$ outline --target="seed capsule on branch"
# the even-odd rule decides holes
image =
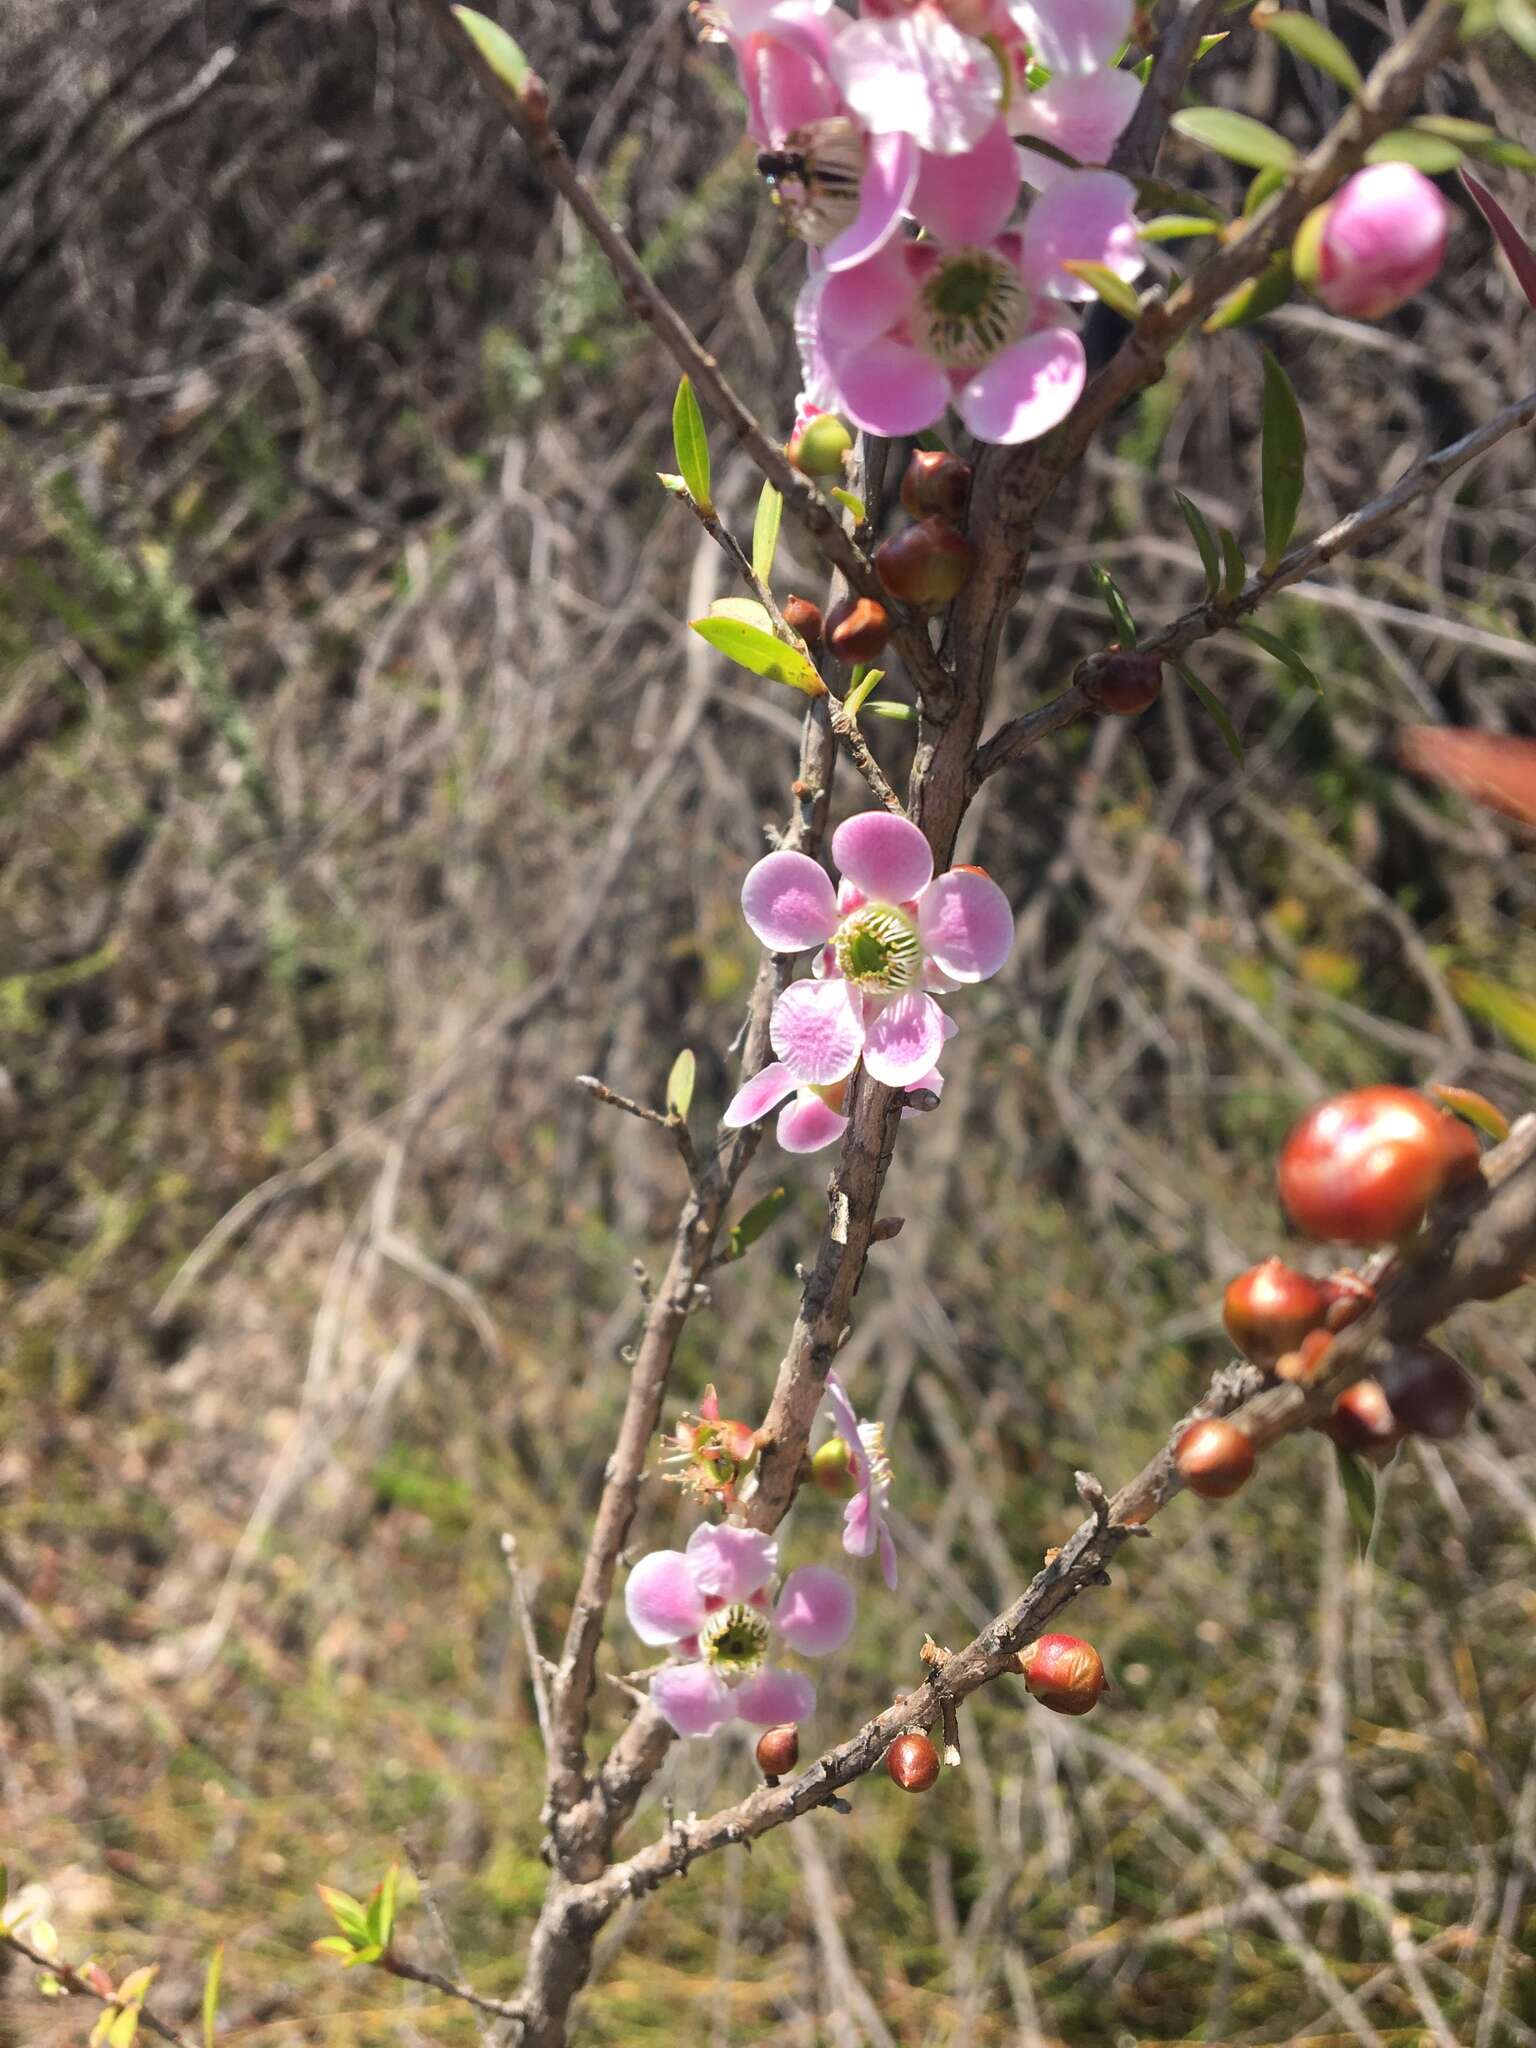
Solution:
[[[900,601],[920,609],[939,609],[953,601],[968,580],[974,559],[971,546],[957,528],[939,517],[930,517],[886,539],[874,553],[874,566],[887,592]]]
[[[822,612],[814,602],[803,597],[791,594],[785,601],[782,610],[785,623],[802,638],[807,647],[813,650],[821,644],[824,626]]]
[[[838,659],[846,664],[867,663],[877,660],[885,648],[890,632],[890,618],[883,605],[867,597],[854,595],[846,597],[832,607],[826,617],[824,630],[826,642]]]
[[[1397,1347],[1380,1372],[1382,1391],[1401,1430],[1440,1442],[1456,1437],[1464,1427],[1476,1402],[1476,1386],[1469,1373],[1449,1354],[1434,1344],[1422,1341]]]
[[[1319,1426],[1341,1449],[1362,1453],[1391,1451],[1400,1440],[1403,1432],[1380,1382],[1373,1378],[1365,1378],[1344,1389],[1338,1398],[1333,1411]]]
[[[1223,1500],[1237,1493],[1253,1473],[1256,1455],[1252,1440],[1234,1424],[1222,1418],[1204,1418],[1193,1423],[1181,1436],[1175,1452],[1175,1465],[1186,1487],[1202,1499]]]
[[[1071,1635],[1055,1633],[1043,1636],[1017,1653],[1017,1661],[1031,1695],[1053,1711],[1070,1715],[1086,1714],[1094,1707],[1107,1685],[1102,1659],[1092,1645]]]
[[[957,522],[965,513],[972,477],[971,465],[948,452],[917,449],[913,451],[900,486],[900,503],[912,518],[920,520],[933,516]]]
[[[1236,1277],[1226,1288],[1223,1304],[1223,1324],[1235,1347],[1253,1363],[1271,1369],[1281,1355],[1298,1347],[1307,1333],[1324,1322],[1329,1300],[1323,1286],[1273,1256]]]
[[[1418,1230],[1428,1206],[1443,1192],[1478,1171],[1480,1147],[1469,1126],[1412,1089],[1377,1085],[1341,1095],[1316,1106],[1289,1134],[1276,1169],[1280,1200],[1291,1221],[1311,1237],[1357,1244],[1379,1244],[1403,1238]]]
[[[841,1436],[833,1436],[817,1448],[810,1460],[812,1480],[819,1489],[835,1498],[850,1499],[857,1490],[857,1481],[853,1472],[848,1445]]]
[[[1079,672],[1085,692],[1100,712],[1115,716],[1135,716],[1151,707],[1160,694],[1163,662],[1155,655],[1114,649],[1086,661]]]
[[[939,1775],[940,1759],[936,1747],[926,1734],[913,1731],[897,1737],[886,1752],[886,1768],[893,1782],[907,1792],[918,1793],[930,1789]]]
[[[799,1760],[798,1730],[795,1724],[787,1723],[770,1727],[760,1736],[756,1746],[756,1760],[765,1777],[776,1780],[794,1770]]]

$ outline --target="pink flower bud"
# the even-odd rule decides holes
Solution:
[[[1329,310],[1344,317],[1378,319],[1397,309],[1434,279],[1444,258],[1450,211],[1441,193],[1421,172],[1404,163],[1382,163],[1362,169],[1343,185],[1333,199],[1309,215],[1297,236],[1293,254],[1297,276]]]

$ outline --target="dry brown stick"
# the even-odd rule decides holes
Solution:
[[[9,1930],[0,1932],[0,1943],[52,1976],[71,1993],[91,1999],[106,2008],[119,2003],[111,1993],[102,1991],[76,1968],[35,1948],[20,1935]],[[192,2048],[187,2037],[177,2032],[144,2005],[139,2011],[139,2022],[142,2029],[175,2048]]]

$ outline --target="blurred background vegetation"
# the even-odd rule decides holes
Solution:
[[[366,1890],[411,1837],[476,1981],[507,1991],[540,1889],[540,1757],[498,1539],[515,1531],[548,1647],[562,1626],[640,1306],[630,1261],[657,1261],[682,1189],[670,1148],[570,1087],[579,1070],[654,1100],[679,1046],[699,1053],[699,1130],[733,1085],[729,1048],[754,963],[736,892],[792,774],[794,713],[683,630],[723,585],[721,561],[660,490],[673,374],[406,0],[10,0],[0,29],[0,1295],[0,1791],[11,1880],[47,1879],[68,1953],[161,1964],[161,2008],[191,2013],[209,1948],[224,1939],[228,2038],[265,2044],[472,2042],[464,2009],[314,1960],[317,1879]],[[1200,658],[1249,745],[1243,768],[1177,689],[1143,720],[1071,733],[986,789],[961,848],[1006,883],[1021,917],[1011,968],[964,1005],[942,1113],[905,1131],[886,1206],[909,1220],[866,1278],[845,1378],[892,1439],[905,1576],[897,1604],[868,1579],[855,1649],[826,1685],[813,1734],[829,1740],[914,1677],[920,1633],[964,1640],[1074,1522],[1073,1467],[1122,1480],[1225,1354],[1215,1310],[1229,1274],[1281,1244],[1269,1160],[1308,1098],[1365,1079],[1463,1078],[1517,1110],[1536,1082],[1536,875],[1529,838],[1406,777],[1395,752],[1407,722],[1536,732],[1536,487],[1522,438],[1276,617],[1324,682],[1321,704],[1245,643]],[[967,1766],[919,1803],[876,1778],[833,1815],[699,1867],[612,1928],[582,2026],[593,2043],[1106,2043],[1352,2039],[1325,1975],[1355,1992],[1382,2041],[1536,2042],[1536,1345],[1523,1301],[1463,1313],[1451,1335],[1486,1391],[1464,1441],[1403,1456],[1361,1562],[1320,1442],[1285,1443],[1235,1505],[1179,1504],[1077,1621],[1103,1648],[1116,1688],[1087,1725],[1061,1723],[1001,1686],[966,1714]],[[801,267],[757,189],[726,70],[670,0],[525,0],[507,17],[552,85],[560,128],[706,341],[781,431],[795,386],[786,312]],[[1107,635],[1089,565],[1106,562],[1145,620],[1169,617],[1201,588],[1172,487],[1256,540],[1257,348],[1244,330],[1186,349],[1052,508],[1002,667],[1005,708],[1022,708]],[[1387,327],[1357,330],[1293,306],[1266,323],[1312,426],[1306,521],[1317,527],[1529,384],[1532,328],[1462,205],[1442,286]],[[784,1180],[792,1206],[688,1327],[676,1406],[715,1380],[728,1412],[760,1413],[819,1214],[822,1171],[763,1151],[744,1198]],[[1201,85],[1305,139],[1334,106],[1239,20]],[[746,1789],[751,1759],[738,1739],[679,1746],[631,1838]],[[1534,144],[1530,66],[1494,42],[1437,99]],[[0,2043],[75,2044],[88,2028],[13,1967],[0,1980]],[[835,1545],[836,1506],[811,1498],[785,1532],[788,1563]],[[1360,3],[1331,15],[1366,54],[1394,15]],[[687,1520],[656,1485],[637,1535],[665,1543]],[[749,522],[755,483],[719,449],[723,504]],[[1168,174],[1236,198],[1211,162],[1175,152]],[[563,936],[591,912],[575,962],[549,978]],[[883,725],[874,742],[895,775],[909,741]],[[640,1661],[620,1621],[606,1668]]]

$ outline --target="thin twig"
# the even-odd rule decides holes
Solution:
[[[19,1934],[9,1931],[0,1931],[0,1943],[48,1973],[73,1994],[89,1998],[106,2007],[118,2006],[119,2000],[111,1993],[102,1991],[76,1968],[35,1948]],[[148,2006],[141,2006],[138,2017],[141,2028],[175,2048],[192,2048],[188,2039],[159,2018]]]
[[[511,1531],[504,1531],[500,1539],[502,1552],[509,1580],[514,1614],[517,1619],[527,1661],[541,1740],[547,1752],[550,1739],[550,1720],[546,1662],[540,1651],[515,1537]]]

